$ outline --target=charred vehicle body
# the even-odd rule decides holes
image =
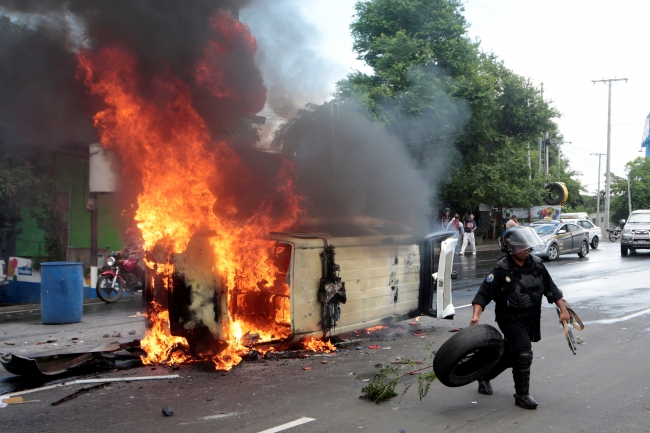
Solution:
[[[260,285],[249,291],[235,278],[234,288],[227,289],[225,279],[215,271],[215,253],[209,242],[214,233],[198,233],[192,237],[184,253],[168,258],[154,251],[149,260],[156,263],[148,272],[145,300],[150,309],[158,305],[169,311],[170,330],[173,335],[185,337],[194,355],[217,348],[227,340],[229,327],[233,321],[241,318],[254,329],[268,329],[267,341],[285,341],[296,340],[306,336],[325,337],[401,320],[421,314],[452,318],[451,285],[454,247],[457,241],[450,232],[438,232],[423,237],[414,235],[410,228],[383,220],[364,217],[337,223],[312,221],[299,233],[270,233],[268,237],[271,255],[279,272],[273,285]],[[161,268],[171,264],[174,270],[171,274],[160,272]],[[244,338],[259,338],[243,328]]]

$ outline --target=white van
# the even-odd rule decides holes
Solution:
[[[578,212],[574,213],[561,213],[559,218],[563,220],[568,219],[584,219],[588,220],[589,218],[588,214],[585,212]]]

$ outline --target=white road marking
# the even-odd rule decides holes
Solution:
[[[465,308],[470,307],[473,305],[471,304],[466,304],[466,305],[455,307],[455,309]]]
[[[297,420],[281,425],[259,432],[260,433],[275,433],[300,425],[310,422],[315,421],[315,418],[304,417]]]
[[[611,324],[620,322],[640,316],[645,314],[650,313],[650,309],[646,309],[630,315],[615,319],[607,319],[588,322],[587,323],[607,324]]]

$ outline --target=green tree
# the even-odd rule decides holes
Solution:
[[[37,175],[30,164],[13,165],[5,159],[0,164],[0,233],[2,237],[6,260],[9,255],[15,255],[15,244],[16,236],[22,234],[18,224],[22,221],[23,212],[29,211],[36,220],[38,227],[45,232],[45,244],[44,259],[50,261],[62,260],[65,256],[64,247],[61,242],[61,237],[64,227],[60,209],[53,198],[56,194],[56,184],[54,180],[46,176]]]
[[[455,0],[374,0],[357,2],[355,22],[351,25],[355,52],[374,70],[371,76],[357,71],[339,83],[340,97],[356,99],[366,105],[373,119],[384,125],[388,131],[402,140],[419,166],[428,173],[431,181],[448,180],[442,192],[445,199],[459,201],[471,208],[480,202],[512,206],[538,204],[543,194],[543,181],[534,177],[533,182],[528,182],[527,146],[546,131],[556,135],[557,128],[552,119],[560,114],[541,98],[540,92],[529,80],[510,71],[492,54],[481,53],[478,43],[467,36],[468,22],[464,19],[462,2]]]
[[[630,186],[632,206],[632,210],[643,209],[650,209],[650,158],[639,157],[634,160],[626,163],[626,170],[629,174],[630,178]],[[619,177],[613,174],[611,188],[612,197],[610,205],[611,221],[617,221],[621,219],[626,219],[629,213],[628,196],[628,184],[627,177]]]

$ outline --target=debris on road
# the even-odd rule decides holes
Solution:
[[[32,357],[21,356],[10,353],[0,356],[0,362],[6,371],[15,375],[36,377],[44,375],[49,376],[60,374],[77,367],[95,365],[99,368],[114,367],[115,361],[140,360],[140,356],[144,354],[140,348],[139,339],[132,342],[124,343],[113,342],[83,353],[56,354],[52,355]]]
[[[366,347],[368,347],[368,349],[374,350],[378,350],[382,348],[378,345],[371,345]]]
[[[421,361],[411,361],[397,360],[393,360],[395,361],[391,361],[391,364],[401,365],[412,364],[423,364],[423,362]]]
[[[76,398],[81,395],[85,394],[97,389],[101,389],[106,387],[112,382],[105,382],[107,383],[102,383],[98,385],[93,386],[79,389],[73,393],[58,400],[50,404],[53,406],[56,406],[63,403],[71,400]]]
[[[584,342],[584,340],[579,336],[577,337],[576,338],[576,343],[579,344],[583,344]]]
[[[308,371],[312,369],[312,367],[303,367],[303,370]]]
[[[129,318],[133,318],[146,317],[145,314],[144,314],[140,312],[136,312],[136,313],[137,314],[128,316]]]
[[[17,396],[61,387],[65,387],[77,384],[109,383],[114,382],[129,382],[134,381],[157,380],[169,380],[179,378],[180,376],[176,374],[173,375],[149,376],[114,378],[79,379],[67,382],[60,383],[22,391],[10,393],[0,397],[0,399],[4,399]]]
[[[6,345],[10,345],[12,346],[16,344],[10,341],[5,341],[4,344]]]
[[[416,336],[426,336],[427,334],[419,330],[417,331],[416,331],[411,335]]]
[[[132,330],[127,334],[131,335],[135,335],[136,333],[136,331],[134,330]]]
[[[165,406],[162,410],[162,412],[164,416],[169,417],[173,416],[174,412],[172,406]]]
[[[448,332],[458,332],[464,329],[462,328],[453,328]]]
[[[4,407],[7,405],[13,404],[17,404],[32,403],[38,402],[41,400],[24,400],[23,397],[9,397],[11,398],[7,398],[0,400],[0,407]]]
[[[105,334],[104,333],[103,338],[109,338],[110,336],[110,334]]]
[[[115,338],[121,338],[121,333],[119,332],[113,332],[112,337]]]

